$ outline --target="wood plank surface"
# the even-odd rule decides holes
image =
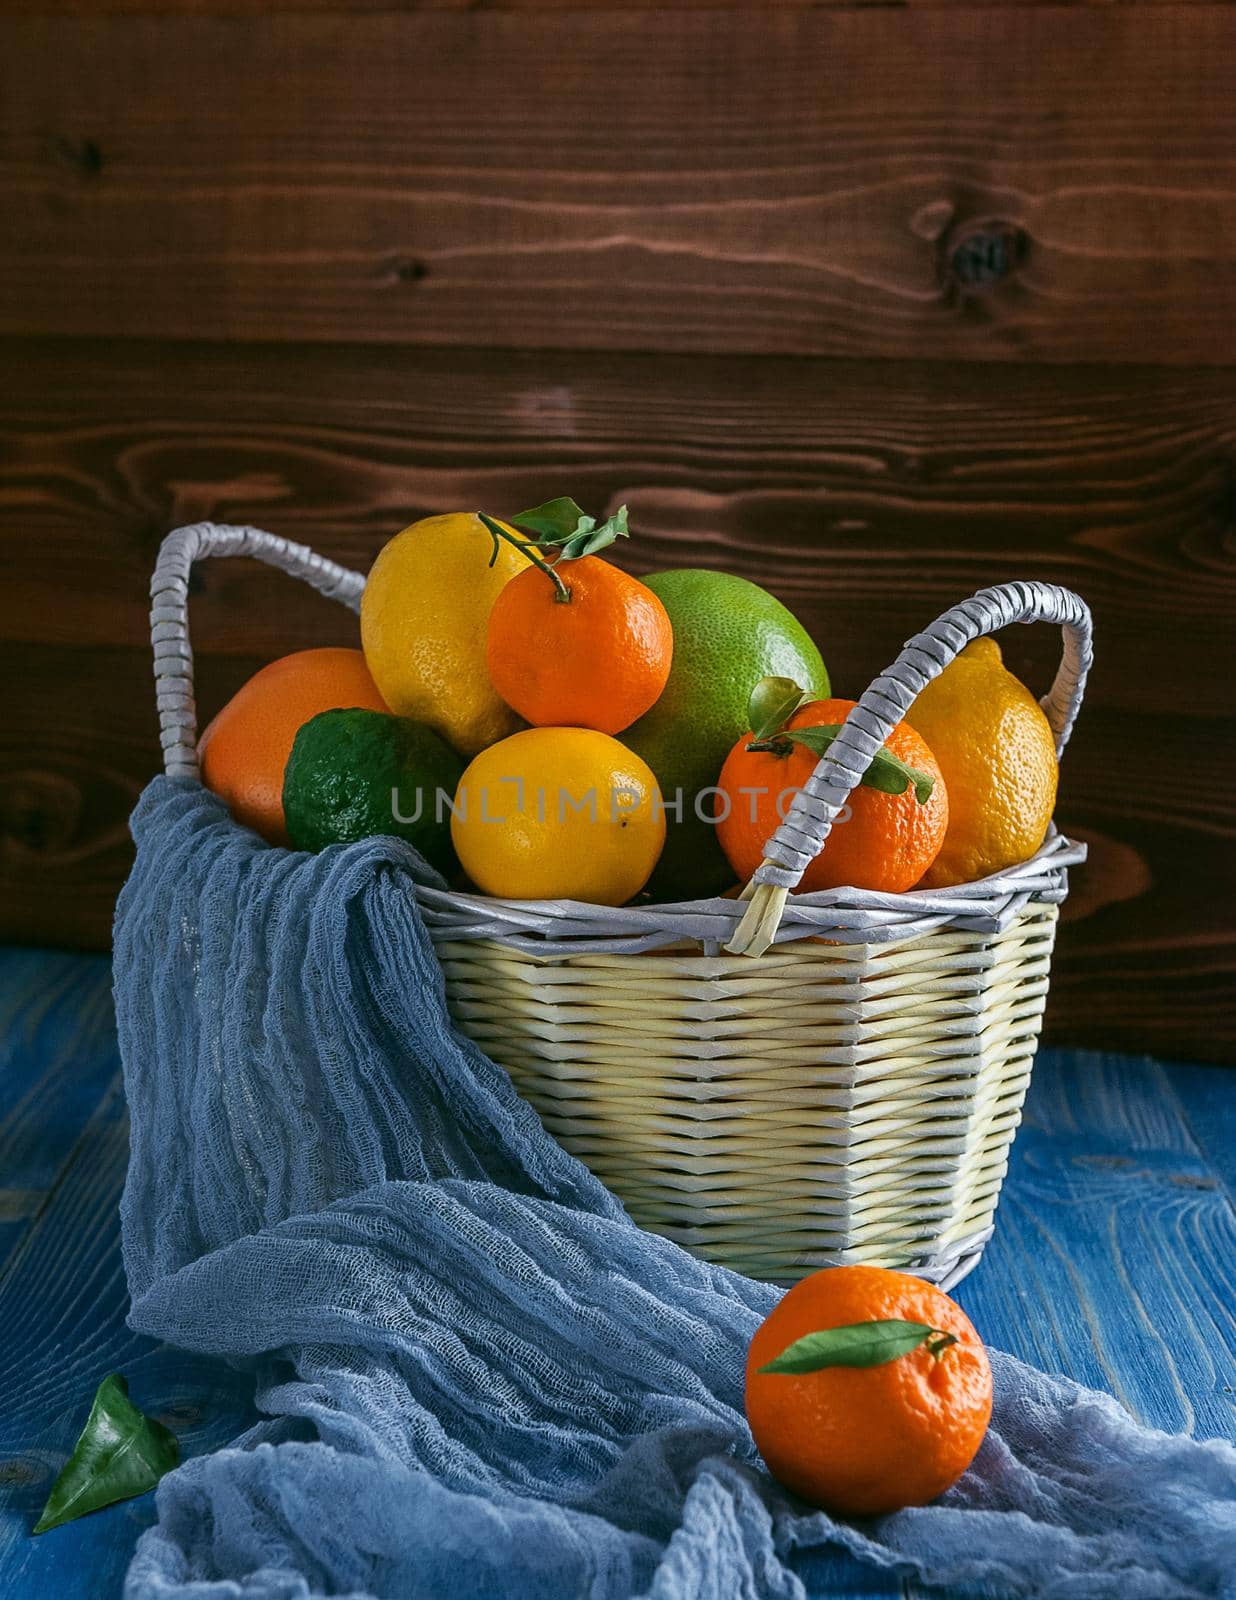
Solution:
[[[11,1031],[0,1035],[0,1098],[17,1097],[0,1152],[0,1186],[22,1167],[9,1164],[14,1145],[39,1149],[49,1163],[67,1151],[44,1205],[26,1237],[0,1266],[0,1592],[9,1600],[94,1600],[118,1595],[136,1537],[155,1520],[150,1495],[35,1539],[29,1532],[83,1423],[99,1380],[113,1370],[126,1374],[136,1403],[177,1431],[184,1458],[223,1445],[253,1420],[251,1380],[217,1362],[179,1352],[132,1333],[123,1325],[128,1305],[121,1260],[117,1209],[127,1161],[127,1118],[121,1090],[108,963],[98,958],[0,950],[0,1023]],[[70,1040],[78,1093],[64,1094],[66,1040]]]
[[[327,12],[335,15],[478,9],[477,0],[0,0],[0,16],[113,15],[202,15],[221,16],[286,12],[304,13]],[[873,3],[922,6],[1002,6],[1111,4],[1113,0],[674,0],[675,9],[726,10],[812,9],[821,6],[852,8]],[[482,0],[486,10],[617,12],[663,9],[664,0],[562,0]],[[1208,0],[1120,0],[1124,4],[1166,4],[1194,5]]]
[[[1174,1063],[1169,1066],[1175,1095],[1180,1103],[1193,1140],[1213,1170],[1225,1185],[1230,1200],[1236,1206],[1236,1099],[1226,1074],[1212,1065]]]
[[[1076,1052],[1043,1052],[1038,1059],[993,1239],[978,1270],[956,1293],[984,1337],[1037,1366],[1111,1392],[1138,1418],[1165,1431],[1236,1440],[1236,1390],[1231,1383],[1236,1341],[1232,1262],[1236,1260],[1236,1212],[1222,1175],[1197,1142],[1176,1085],[1176,1070],[1151,1058]],[[1230,1117],[1236,1102],[1236,1077],[1212,1070],[1216,1097]]]
[[[30,950],[0,950],[0,1275],[41,1216],[87,1122],[103,1100],[119,1066],[114,1047],[110,963],[105,957]]]
[[[963,595],[991,582],[1030,575],[1075,586],[1095,608],[1098,656],[1091,691],[1063,772],[1060,823],[1090,841],[1093,860],[1076,878],[1056,965],[1048,1028],[1056,1039],[1208,1057],[1236,1056],[1233,832],[1236,828],[1236,690],[1230,672],[1235,574],[1231,541],[1236,372],[985,366],[980,376],[934,363],[903,364],[316,348],[9,343],[0,350],[22,387],[0,389],[0,555],[10,602],[0,612],[0,926],[6,937],[104,945],[129,849],[124,819],[159,760],[146,635],[147,583],[161,534],[178,522],[206,517],[259,523],[362,570],[389,535],[420,514],[462,505],[506,511],[565,490],[597,509],[629,502],[637,536],[619,558],[640,571],[686,564],[728,568],[767,585],[792,607],[820,642],[839,692],[856,695],[910,634]],[[296,647],[356,640],[352,617],[279,575],[246,563],[215,563],[195,575],[192,614],[202,712],[209,716],[259,663]],[[1059,646],[1050,629],[1006,635],[1009,664],[1040,690],[1049,680]]]
[[[1236,1438],[1236,1403],[1230,1380],[1236,1344],[1233,1311],[1236,1210],[1215,1152],[1195,1137],[1199,1087],[1204,1084],[1205,1120],[1221,1125],[1236,1116],[1236,1078],[1221,1071],[1134,1058],[1045,1051],[1039,1055],[991,1245],[957,1295],[987,1341],[1036,1365],[1111,1391],[1143,1422],[1200,1437]],[[28,1534],[55,1473],[72,1444],[99,1377],[117,1367],[129,1377],[135,1398],[176,1430],[188,1455],[220,1446],[251,1420],[248,1379],[126,1332],[116,1208],[125,1162],[124,1120],[115,1077],[115,1036],[110,1020],[97,1011],[106,994],[106,963],[57,953],[0,951],[0,1097],[16,1082],[38,1084],[44,1062],[49,1093],[26,1096],[17,1129],[21,1145],[72,1149],[37,1227],[0,1275],[0,1588],[7,1600],[107,1600],[117,1595],[136,1538],[153,1519],[152,1496],[114,1507],[34,1540]],[[821,1561],[811,1592],[839,1600],[901,1597],[901,1584],[835,1556]],[[98,1098],[66,1099],[58,1088],[67,1038],[81,1038],[76,1071]]]
[[[629,503],[637,537],[615,557],[641,570],[688,564],[719,566],[769,584],[805,617],[846,686],[882,667],[899,641],[969,590],[1010,577],[1046,576],[1081,589],[1101,619],[1098,683],[1105,700],[1127,711],[1228,713],[1236,696],[1225,674],[1236,588],[1231,532],[1236,496],[1236,371],[996,366],[387,349],[0,340],[0,367],[20,380],[0,387],[0,554],[6,578],[0,641],[78,646],[146,646],[149,576],[164,532],[185,520],[253,521],[363,570],[389,535],[417,516],[474,504],[508,512],[565,488],[593,508]],[[207,653],[251,655],[317,643],[338,609],[263,568],[215,563],[194,576],[194,639]],[[1047,630],[1017,634],[1016,646],[1047,671],[1057,643]]]
[[[1232,362],[1236,327],[1236,9],[1219,5],[1055,8],[777,8],[565,11],[420,10],[401,13],[10,17],[0,25],[0,185],[6,192],[6,227],[0,234],[0,332],[550,347],[1112,361]]]

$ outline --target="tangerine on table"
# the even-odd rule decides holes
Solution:
[[[673,645],[672,625],[663,603],[647,586],[598,556],[585,556],[556,566],[558,581],[541,567],[530,565],[507,583],[495,600],[489,619],[487,662],[491,682],[508,705],[532,725],[582,727],[613,735],[628,727],[655,704],[669,677]]]
[[[358,649],[324,647],[297,652],[270,663],[248,680],[207,726],[199,740],[198,751],[203,784],[227,803],[235,819],[274,844],[288,844],[282,797],[285,770],[297,732],[308,720],[327,710],[354,708],[386,712],[387,708]]]
[[[895,727],[884,745],[894,756],[935,779],[930,797],[920,804],[912,785],[898,796],[859,784],[849,796],[848,809],[834,824],[820,853],[808,864],[798,888],[803,892],[845,886],[896,893],[913,888],[932,864],[945,838],[949,813],[948,793],[937,763],[923,738],[904,722]],[[802,745],[774,738],[774,750],[748,750],[753,735],[745,734],[734,746],[721,769],[716,806],[718,839],[733,869],[745,883],[764,858],[764,849],[788,808],[793,793],[804,786],[819,758]],[[807,703],[788,720],[790,729],[843,723],[856,702],[836,698]]]
[[[957,1304],[933,1285],[910,1275],[869,1266],[830,1267],[807,1277],[790,1290],[756,1332],[749,1350],[746,1369],[746,1411],[754,1439],[773,1477],[799,1496],[832,1512],[847,1515],[877,1515],[934,1500],[967,1469],[982,1443],[992,1411],[992,1378],[986,1351],[972,1324]],[[799,1340],[818,1331],[892,1322],[923,1325],[922,1343],[873,1365],[826,1365],[810,1371],[760,1371]]]

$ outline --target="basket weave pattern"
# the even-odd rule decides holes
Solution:
[[[788,897],[877,748],[920,690],[971,639],[1014,621],[1054,620],[1065,628],[1064,661],[1043,705],[1062,749],[1076,715],[1090,662],[1089,612],[1074,594],[1045,584],[1015,584],[981,592],[916,637],[863,697],[772,840],[745,898],[611,909],[574,902],[523,902],[417,887],[415,892],[442,963],[450,1006],[459,1026],[505,1067],[552,1133],[621,1197],[635,1220],[715,1262],[757,1277],[789,1281],[832,1261],[904,1266],[949,1286],[974,1265],[989,1235],[1039,1036],[1058,906],[1067,893],[1067,870],[1085,851],[1053,831],[1032,861],[977,884],[897,895],[842,889]],[[152,584],[152,627],[167,773],[196,779],[196,723],[186,609],[193,560],[219,554],[255,555],[356,609],[365,579],[261,530],[198,524],[168,535]]]
[[[759,960],[682,951],[544,959],[485,941],[439,944],[453,1012],[467,1032],[505,1066],[552,1133],[621,1197],[636,1221],[723,1265],[756,1277],[784,1277],[837,1261],[920,1264],[988,1233],[1034,1054],[1046,991],[1056,915],[1053,906],[1035,906],[994,937],[953,932],[872,946],[783,945]]]

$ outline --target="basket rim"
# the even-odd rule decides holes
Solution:
[[[491,940],[525,952],[544,954],[639,952],[686,940],[701,943],[708,955],[716,955],[731,937],[747,908],[744,900],[719,897],[661,904],[608,907],[572,900],[511,900],[417,883],[415,893],[434,941]],[[887,943],[945,929],[983,933],[1001,932],[1031,903],[1061,904],[1068,893],[1068,869],[1086,859],[1086,845],[1059,832],[1053,824],[1040,849],[1023,863],[974,882],[943,889],[915,889],[899,893],[843,888],[789,895],[774,945],[825,935],[838,943]]]

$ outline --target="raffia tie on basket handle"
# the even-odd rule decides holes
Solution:
[[[305,546],[255,528],[201,523],[179,528],[163,539],[151,585],[151,635],[164,767],[167,776],[198,778],[197,727],[192,651],[189,640],[187,609],[190,573],[194,562],[208,557],[241,556],[255,558],[311,585],[324,595],[358,611],[366,577],[323,558]]]
[[[765,858],[741,894],[748,907],[726,949],[733,954],[760,955],[773,943],[789,894],[823,846],[834,822],[873,758],[926,684],[936,678],[967,644],[1013,623],[1051,622],[1061,625],[1065,639],[1061,663],[1050,691],[1041,702],[1055,736],[1057,755],[1064,749],[1077,714],[1092,659],[1090,611],[1073,591],[1041,582],[1003,584],[983,590],[946,612],[931,626],[909,640],[895,662],[871,684],[849,715],[765,848]]]

